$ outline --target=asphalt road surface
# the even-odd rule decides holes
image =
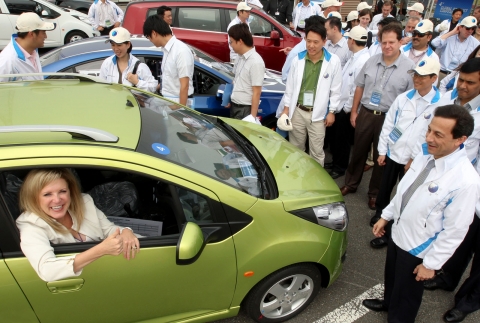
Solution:
[[[370,311],[361,305],[361,300],[367,295],[383,295],[383,274],[386,252],[386,248],[378,250],[372,249],[369,245],[369,241],[373,238],[372,229],[369,225],[370,218],[375,213],[367,207],[367,198],[368,184],[372,171],[365,173],[361,184],[356,193],[345,196],[345,200],[350,218],[348,233],[349,242],[346,260],[340,277],[328,289],[322,289],[312,303],[300,314],[288,321],[294,323],[348,323],[352,322],[361,323],[382,323],[387,321],[387,314]],[[453,306],[454,292],[436,291],[425,290],[422,304],[416,322],[425,323],[436,323],[443,322],[442,315]],[[217,322],[226,323],[254,322],[241,310],[237,317],[222,320]],[[464,322],[469,323],[480,322],[480,311],[468,315]],[[336,180],[338,186],[343,186],[344,175]],[[469,276],[465,275],[460,284]],[[471,268],[467,268],[467,274]]]

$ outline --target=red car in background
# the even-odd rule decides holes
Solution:
[[[146,1],[130,2],[126,9],[123,22],[123,26],[133,34],[143,34],[143,23],[148,16],[156,14],[157,8],[163,5],[172,8],[173,22],[172,29],[177,38],[214,56],[225,62],[229,61],[228,35],[226,31],[229,23],[235,18],[238,1]],[[255,50],[263,57],[266,67],[280,72],[286,58],[284,53],[278,50],[288,47],[293,47],[301,41],[301,36],[280,23],[256,6],[252,6],[253,9],[250,16],[250,28],[253,35]]]

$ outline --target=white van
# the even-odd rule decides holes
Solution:
[[[99,36],[100,32],[94,29],[89,22],[87,15],[74,10],[59,7],[45,0],[0,0],[0,50],[4,49],[6,45],[10,42],[12,34],[18,33],[15,28],[18,15],[24,12],[36,12],[43,20],[56,23],[56,30],[47,31],[47,38],[45,41],[45,47],[54,47],[61,46],[67,43],[86,38]]]

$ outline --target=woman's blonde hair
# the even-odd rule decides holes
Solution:
[[[74,216],[77,222],[79,228],[84,218],[84,204],[79,185],[74,175],[69,169],[63,168],[57,168],[53,169],[35,169],[29,172],[21,188],[19,195],[19,202],[21,211],[23,212],[27,211],[35,214],[45,221],[57,232],[63,233],[68,232],[68,229],[45,213],[41,208],[39,202],[39,196],[42,189],[49,184],[58,179],[64,179],[67,183],[70,193],[70,198],[71,200],[69,210],[72,217]]]

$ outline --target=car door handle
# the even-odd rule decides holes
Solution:
[[[80,290],[83,287],[84,283],[84,279],[80,278],[77,278],[73,279],[69,279],[47,283],[47,288],[53,293],[60,293],[76,291]]]

